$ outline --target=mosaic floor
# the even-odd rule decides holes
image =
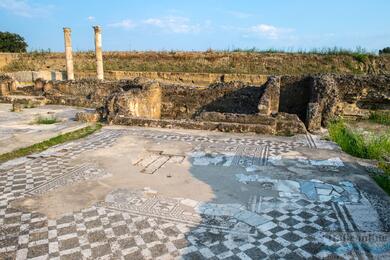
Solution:
[[[45,152],[31,156],[18,165],[0,167],[0,259],[206,259],[294,259],[353,258],[370,259],[389,256],[383,244],[366,246],[358,240],[362,234],[384,235],[389,243],[388,235],[384,232],[375,210],[360,188],[351,181],[340,179],[336,183],[318,178],[304,179],[305,173],[315,173],[340,174],[346,167],[340,158],[317,160],[293,154],[299,148],[306,148],[314,151],[327,145],[310,136],[302,136],[291,138],[268,138],[259,136],[199,135],[192,133],[135,128],[105,128],[100,132],[81,140],[54,147]],[[210,166],[215,170],[238,169],[229,181],[243,190],[248,189],[248,197],[243,196],[242,203],[218,203],[214,201],[201,201],[180,197],[167,197],[151,189],[114,187],[104,199],[80,210],[66,213],[55,219],[37,211],[30,211],[13,205],[15,200],[44,196],[58,189],[86,181],[103,180],[112,177],[113,173],[88,161],[74,165],[74,160],[82,159],[85,154],[113,147],[125,135],[160,144],[161,151],[150,151],[133,163],[141,175],[156,176],[169,164],[180,165],[187,161],[197,170],[205,172]],[[165,152],[164,145],[175,142],[188,144],[192,147],[189,152],[180,154]],[[286,178],[273,178],[272,174],[264,175],[263,171],[270,173],[277,171],[286,173]],[[292,180],[287,177],[299,173],[299,177]],[[344,240],[345,234],[354,234]],[[238,188],[233,193],[241,193]]]

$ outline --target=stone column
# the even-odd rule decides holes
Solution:
[[[94,26],[95,38],[95,50],[96,56],[97,74],[97,78],[100,80],[104,80],[103,60],[102,50],[102,46],[101,27],[99,26]]]
[[[66,63],[67,76],[67,80],[74,80],[74,74],[73,61],[72,50],[71,33],[71,29],[69,28],[63,28],[64,34],[65,47]]]

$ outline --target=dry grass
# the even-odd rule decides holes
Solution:
[[[368,69],[367,64],[383,67],[385,71],[390,71],[390,57],[385,55],[379,56],[375,56],[367,54],[336,52],[322,53],[291,53],[243,51],[232,52],[234,51],[224,51],[218,52],[214,51],[202,52],[178,52],[174,51],[166,52],[108,52],[104,53],[104,65],[106,71],[142,71],[175,72],[216,73],[272,74],[278,75],[283,74],[287,74],[294,75],[312,73],[366,73]],[[35,70],[65,70],[65,58],[63,53],[41,53],[40,52],[22,55],[2,69],[8,71]],[[80,52],[74,54],[75,72],[87,72],[95,70],[95,57],[93,52]]]

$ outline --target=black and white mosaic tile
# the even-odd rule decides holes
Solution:
[[[30,196],[39,196],[63,186],[85,180],[108,177],[108,173],[91,164],[71,165],[70,161],[85,152],[112,146],[120,136],[134,135],[161,142],[179,141],[193,143],[196,148],[193,152],[208,152],[217,154],[212,158],[217,165],[238,166],[246,168],[255,165],[266,166],[269,162],[269,158],[293,151],[299,147],[315,148],[318,143],[311,137],[285,141],[268,140],[264,138],[218,138],[137,129],[121,130],[107,129],[84,139],[58,146],[32,157],[24,163],[9,170],[0,170],[0,259],[180,259],[292,259],[311,258],[315,259],[332,258],[375,258],[371,251],[361,245],[332,238],[331,234],[348,234],[361,232],[359,220],[351,215],[352,210],[366,211],[371,209],[361,202],[362,197],[356,188],[348,183],[328,187],[325,183],[302,183],[290,185],[290,192],[276,197],[253,195],[246,205],[205,203],[184,199],[162,197],[149,192],[126,190],[114,190],[104,200],[84,209],[51,220],[41,213],[11,207],[11,202],[15,199]],[[171,160],[180,163],[185,157],[157,154],[155,158],[145,158],[136,163],[147,173],[155,173],[163,165]],[[349,200],[340,201],[310,198],[310,194],[328,196],[335,191],[340,194],[347,191]],[[266,186],[279,192],[286,192],[277,188],[292,183],[259,180]],[[230,157],[222,160],[216,159],[220,153]],[[247,182],[260,181],[247,178]]]

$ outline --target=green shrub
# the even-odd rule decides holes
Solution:
[[[373,122],[385,125],[390,125],[390,112],[382,112],[374,111],[370,113],[369,121],[370,119]]]
[[[385,160],[390,154],[390,132],[377,136],[368,137],[358,133],[347,127],[345,123],[341,120],[337,120],[330,123],[329,127],[328,127],[330,138],[340,146],[342,150],[354,156],[361,158],[379,160]]]
[[[60,121],[54,116],[45,117],[43,116],[39,116],[35,121],[34,123],[37,124],[54,124]]]
[[[353,132],[352,130],[348,128],[342,120],[335,120],[330,123],[328,129],[330,138],[340,146],[343,151],[354,156],[362,158],[367,158],[367,148],[365,144],[363,136]]]
[[[354,156],[367,159],[379,160],[379,168],[383,170],[385,174],[378,174],[374,176],[374,180],[390,195],[390,164],[389,160],[390,156],[390,132],[378,136],[366,137],[361,134],[355,132],[346,126],[346,124],[341,120],[337,120],[330,123],[328,127],[330,138],[340,146],[342,150]]]
[[[365,63],[368,59],[368,55],[364,53],[353,53],[352,56],[355,60],[361,63]]]
[[[388,163],[381,162],[380,161],[379,166],[384,172],[384,174],[374,176],[374,180],[378,183],[378,185],[390,195],[390,164]]]

